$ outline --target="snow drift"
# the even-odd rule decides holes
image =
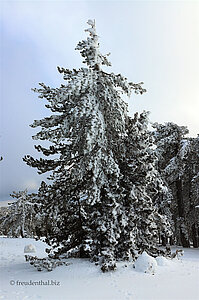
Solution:
[[[149,255],[144,251],[138,258],[134,264],[136,271],[147,273],[154,274],[156,272],[157,268],[157,263],[156,259]]]

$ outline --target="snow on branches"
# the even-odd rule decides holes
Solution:
[[[38,238],[45,234],[45,240],[51,247],[49,251],[49,257],[53,258],[74,256],[87,257],[101,266],[102,271],[115,270],[117,258],[128,259],[135,256],[136,250],[145,250],[156,255],[156,247],[158,222],[156,216],[157,211],[151,192],[154,188],[152,181],[156,184],[155,163],[151,147],[152,143],[147,128],[148,121],[145,112],[131,120],[127,113],[128,109],[127,104],[122,98],[122,94],[130,95],[132,91],[141,94],[147,91],[142,88],[142,83],[134,84],[119,74],[107,73],[102,70],[102,65],[111,66],[106,57],[99,52],[99,44],[94,21],[88,20],[89,28],[85,30],[90,34],[87,40],[78,43],[77,48],[83,57],[87,67],[83,68],[70,70],[58,67],[58,71],[62,74],[65,81],[59,88],[51,88],[42,83],[38,89],[33,90],[39,94],[39,98],[45,98],[48,103],[46,107],[52,111],[52,116],[39,120],[35,120],[31,126],[34,128],[41,127],[39,132],[32,138],[36,140],[46,140],[52,144],[48,148],[38,145],[34,147],[45,156],[50,156],[56,154],[56,158],[49,159],[43,158],[35,159],[27,155],[23,160],[29,165],[38,169],[39,173],[50,171],[51,184],[42,183],[37,195],[38,212],[44,225],[42,229],[38,231]],[[153,196],[157,194],[155,189]]]

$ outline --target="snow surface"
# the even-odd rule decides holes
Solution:
[[[185,254],[180,260],[176,259],[170,260],[159,257],[157,261],[156,271],[154,275],[135,271],[132,263],[119,263],[117,271],[106,273],[102,273],[99,268],[85,259],[70,259],[71,264],[68,266],[61,266],[50,272],[45,271],[39,272],[24,259],[24,247],[28,244],[33,244],[36,248],[36,254],[40,257],[46,256],[44,250],[46,246],[40,241],[34,241],[33,239],[9,238],[0,237],[0,264],[1,268],[0,277],[0,299],[19,300],[83,300],[167,300],[194,300],[199,299],[199,249],[184,249]],[[40,282],[40,285],[34,285],[17,284],[17,280],[20,282]],[[41,285],[43,283],[52,283],[52,285]]]
[[[164,257],[160,256],[159,255],[156,259],[157,265],[160,266],[167,266],[172,262],[170,260]]]

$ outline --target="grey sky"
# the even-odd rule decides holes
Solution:
[[[144,81],[147,92],[144,96],[132,96],[129,102],[129,110],[131,115],[136,111],[151,110],[151,121],[165,122],[171,121],[181,125],[187,125],[191,136],[195,136],[199,131],[199,101],[198,96],[199,82],[199,1],[194,1],[39,1],[0,1],[1,51],[0,55],[1,65],[1,76],[0,80],[1,96],[0,153],[5,158],[0,164],[0,200],[8,200],[12,191],[27,188],[33,191],[44,177],[38,176],[36,170],[29,167],[21,160],[26,153],[38,157],[31,136],[37,132],[28,126],[35,119],[39,119],[50,114],[42,101],[30,89],[38,86],[39,81],[55,87],[60,85],[62,78],[56,69],[57,65],[69,68],[81,68],[81,56],[74,49],[79,40],[85,39],[87,35],[83,30],[87,28],[86,20],[96,18],[97,31],[100,37],[101,53],[111,52],[110,59],[112,63],[111,72],[120,73],[127,77],[130,81],[137,82]]]

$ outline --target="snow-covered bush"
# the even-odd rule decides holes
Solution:
[[[62,261],[58,259],[51,259],[47,257],[43,258],[38,258],[37,256],[25,255],[25,260],[29,262],[30,262],[30,264],[34,266],[38,271],[42,271],[44,270],[51,271],[58,266],[62,266],[63,265],[67,266],[71,264],[66,261]]]

